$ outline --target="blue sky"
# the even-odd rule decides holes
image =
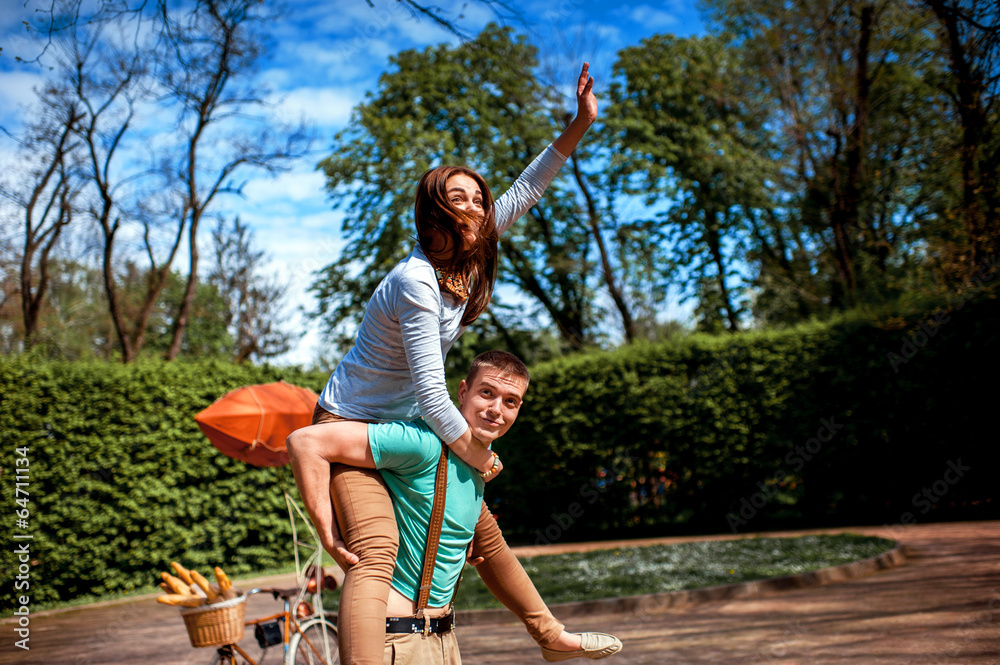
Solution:
[[[253,227],[258,245],[271,253],[273,269],[290,282],[292,308],[312,306],[307,290],[312,272],[335,259],[342,246],[339,230],[342,214],[332,210],[323,190],[323,178],[315,169],[316,162],[328,152],[334,134],[345,127],[351,111],[376,84],[392,53],[458,39],[425,18],[416,17],[394,0],[372,0],[374,8],[362,0],[289,0],[287,17],[273,24],[274,45],[260,72],[261,81],[272,91],[271,99],[279,116],[293,121],[303,117],[319,136],[314,153],[277,178],[252,179],[245,188],[245,199],[223,199],[215,212],[237,213]],[[440,0],[434,3],[466,33],[473,35],[492,20],[507,23],[539,45],[543,65],[549,62],[570,106],[578,64],[571,68],[565,63],[590,61],[599,98],[606,85],[617,51],[656,33],[687,35],[703,31],[694,0],[667,0],[660,2],[596,2],[587,0],[517,0],[507,3],[516,13],[499,16],[483,3]],[[13,56],[33,55],[32,46],[24,41],[22,23],[45,0],[0,0],[0,126],[16,132],[44,74],[37,65],[18,65]],[[309,363],[318,355],[318,335],[314,325],[295,313],[289,313],[295,325],[307,333],[282,362]],[[16,163],[11,140],[0,135],[0,160],[9,176]],[[9,223],[1,232],[13,233]]]

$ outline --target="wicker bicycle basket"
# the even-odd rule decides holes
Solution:
[[[199,607],[181,609],[182,614],[192,647],[212,647],[239,642],[244,637],[244,621],[246,610],[246,595],[241,595],[237,598]]]

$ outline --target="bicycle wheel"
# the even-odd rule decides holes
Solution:
[[[289,649],[284,665],[334,665],[339,663],[339,644],[336,626],[325,618],[316,617],[299,624],[299,631],[292,635],[289,645]]]

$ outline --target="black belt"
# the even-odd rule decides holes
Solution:
[[[439,618],[422,619],[415,617],[393,618],[386,618],[386,633],[421,633],[425,632],[425,620],[426,622],[426,632],[431,633],[442,633],[447,632],[453,629],[455,625],[455,613],[453,611],[447,615]]]

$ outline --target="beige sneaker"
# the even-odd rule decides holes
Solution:
[[[581,634],[581,648],[573,651],[559,651],[541,647],[543,658],[549,662],[557,662],[579,657],[591,659],[601,659],[617,653],[622,650],[623,646],[620,640],[615,636],[603,633],[588,632]]]

